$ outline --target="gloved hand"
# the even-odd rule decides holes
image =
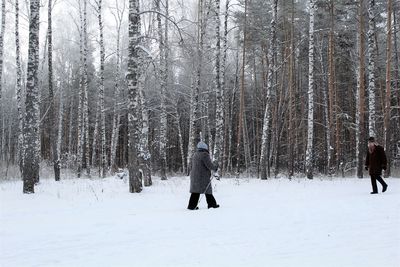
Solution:
[[[365,166],[365,170],[368,170],[368,166]]]
[[[386,171],[387,167],[388,166],[384,165],[383,164],[382,169]]]
[[[218,173],[216,172],[215,171],[214,175],[213,175],[216,180],[220,180],[220,177]]]

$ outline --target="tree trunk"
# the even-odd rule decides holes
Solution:
[[[245,77],[244,72],[245,74],[246,56],[246,49],[247,27],[247,7],[248,9],[247,3],[248,5],[247,0],[245,0],[244,20],[243,39],[242,58],[241,81],[240,87],[239,108],[239,122],[237,136],[237,146],[236,150],[237,156],[237,176],[239,176],[240,172],[240,168],[241,150],[240,152],[243,131],[243,127],[244,119],[243,120],[244,112],[244,103]]]
[[[359,43],[358,58],[359,56],[358,69],[358,79],[357,86],[358,92],[357,97],[358,101],[357,118],[358,123],[357,128],[357,140],[356,144],[357,148],[357,178],[363,178],[365,143],[366,138],[365,137],[365,52],[364,19],[364,14],[363,16],[364,8],[364,0],[360,0],[359,5]]]
[[[219,166],[222,166],[222,158],[224,139],[223,125],[224,115],[223,109],[224,107],[224,96],[223,89],[221,83],[221,64],[220,60],[221,56],[221,48],[220,25],[220,0],[215,0],[215,36],[216,40],[215,53],[215,69],[214,67],[215,75],[215,82],[216,104],[216,112],[215,117],[216,123],[214,147],[213,157],[215,162],[217,162]],[[218,173],[221,174],[221,168],[219,168]]]
[[[167,122],[166,99],[166,91],[168,75],[167,66],[167,52],[166,43],[164,43],[164,36],[167,40],[167,28],[165,31],[165,37],[163,34],[162,22],[160,13],[157,13],[158,37],[159,41],[160,61],[160,92],[161,96],[160,115],[160,140],[159,144],[160,154],[160,170],[161,180],[167,180],[166,171],[167,166],[166,153],[166,144],[167,140],[166,136],[167,132]],[[160,0],[156,0],[156,11],[161,12],[160,4]]]
[[[368,0],[369,5],[368,8],[369,21],[368,26],[369,24],[368,31],[368,73],[369,77],[368,86],[368,96],[369,104],[368,102],[369,116],[369,136],[376,137],[376,122],[375,99],[375,44],[375,15],[374,11],[375,7],[375,0]]]
[[[39,0],[30,0],[29,38],[28,61],[25,105],[26,113],[24,127],[24,145],[23,188],[23,193],[34,193],[34,184],[39,181],[39,163],[40,159],[39,142],[39,98],[38,75],[39,39],[39,14],[40,4]]]
[[[142,191],[142,178],[139,170],[138,151],[137,145],[139,140],[138,117],[138,87],[139,61],[138,46],[140,35],[139,0],[129,0],[129,40],[128,69],[127,80],[128,84],[129,112],[128,116],[129,132],[129,160],[128,164],[129,174],[129,193],[138,193]]]
[[[309,46],[308,50],[309,58],[308,84],[308,115],[307,136],[307,140],[306,161],[305,165],[306,169],[306,174],[308,179],[313,179],[313,172],[314,150],[313,138],[314,130],[314,22],[315,8],[315,4],[314,0],[309,0],[310,13],[309,32]]]
[[[23,146],[23,121],[24,119],[22,107],[23,103],[22,102],[22,84],[21,79],[22,81],[21,58],[20,46],[19,27],[19,0],[15,0],[15,34],[16,56],[16,72],[17,76],[16,83],[17,107],[18,113],[18,151],[17,157],[19,168],[22,175],[23,168],[23,157],[24,153]],[[1,79],[0,82],[1,84]]]
[[[270,46],[268,50],[268,63],[269,63],[267,75],[266,100],[266,104],[264,114],[262,134],[261,143],[260,166],[260,179],[267,179],[269,175],[268,176],[269,162],[269,155],[271,135],[270,133],[271,131],[270,127],[273,103],[272,96],[273,98],[273,78],[275,73],[276,43],[276,26],[277,14],[278,0],[274,0],[272,4],[272,9],[273,13],[271,23],[271,41]]]

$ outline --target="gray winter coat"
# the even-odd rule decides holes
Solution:
[[[193,156],[191,160],[190,184],[190,193],[201,193],[212,194],[212,185],[208,186],[210,182],[211,170],[216,171],[218,167],[212,163],[209,153],[205,150],[198,150]],[[205,191],[207,187],[207,191]]]

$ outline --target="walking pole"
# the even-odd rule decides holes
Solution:
[[[207,191],[209,187],[210,186],[213,179],[216,178],[218,181],[219,179],[219,177],[217,173],[214,173],[211,178],[210,181],[207,186],[203,193],[202,195],[201,193],[201,195],[196,206],[198,206],[198,205],[200,202],[203,196]]]

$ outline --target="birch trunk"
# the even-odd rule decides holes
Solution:
[[[228,26],[229,10],[229,6],[230,0],[225,1],[224,24],[224,32],[222,38],[222,53],[221,72],[220,76],[221,84],[221,91],[223,95],[223,103],[224,107],[229,106],[225,103],[227,99],[225,96],[226,94],[226,79],[225,75],[226,71],[227,51],[227,44]],[[227,154],[228,154],[227,149],[226,141],[228,130],[226,129],[231,127],[228,124],[229,120],[227,118],[227,113],[223,108],[223,123],[224,132],[221,143],[223,147],[223,153],[222,158],[220,161],[220,175],[225,170],[225,166],[227,159],[228,161]],[[219,148],[222,149],[222,147]]]
[[[224,116],[223,107],[224,109],[224,96],[223,89],[221,83],[221,64],[220,60],[221,56],[221,48],[220,25],[220,0],[215,0],[215,24],[216,22],[215,31],[216,44],[215,51],[215,81],[216,103],[216,112],[215,116],[216,124],[216,131],[215,136],[213,157],[215,162],[217,162],[219,166],[222,166],[222,156],[224,140],[223,124]],[[220,167],[217,174],[221,175],[221,169]],[[225,64],[225,62],[222,63]]]
[[[309,0],[310,15],[309,30],[309,65],[308,88],[308,116],[307,139],[306,161],[305,164],[306,170],[306,174],[308,179],[313,179],[313,171],[314,149],[313,141],[314,125],[314,22],[315,8],[315,4],[314,0]]]
[[[375,45],[376,47],[375,40],[375,15],[374,11],[375,7],[375,0],[368,0],[368,14],[369,18],[368,27],[368,83],[368,101],[369,116],[368,121],[369,119],[369,136],[376,137],[376,124],[375,95]]]
[[[264,113],[262,134],[261,143],[260,166],[260,179],[267,179],[269,175],[268,174],[267,169],[269,169],[269,161],[270,139],[270,125],[273,103],[272,104],[273,77],[275,72],[276,38],[276,26],[277,12],[278,0],[274,0],[272,4],[272,9],[273,13],[271,23],[271,43],[270,47],[268,51],[268,59],[269,65],[267,75],[266,101],[266,105]]]
[[[104,80],[105,58],[105,52],[103,28],[102,9],[102,0],[98,0],[97,3],[98,20],[99,28],[99,34],[100,56],[100,72],[99,101],[99,111],[100,119],[99,123],[100,131],[99,130],[100,138],[100,146],[99,150],[100,162],[100,177],[105,177],[107,172],[106,143],[105,122],[105,118],[104,89],[105,91],[104,84]]]
[[[387,5],[387,33],[386,64],[386,89],[385,102],[384,125],[384,143],[385,149],[387,153],[388,159],[387,169],[385,172],[385,177],[390,177],[390,166],[391,150],[390,146],[391,142],[391,70],[392,48],[392,0],[388,0]]]
[[[16,72],[17,76],[16,83],[17,107],[18,115],[18,132],[17,157],[19,168],[22,175],[23,168],[23,157],[24,153],[23,146],[23,124],[24,116],[23,118],[22,88],[22,84],[21,79],[22,81],[21,60],[20,44],[19,29],[19,0],[15,0],[15,34],[16,56]]]
[[[161,17],[160,13],[157,13],[158,33],[159,44],[160,58],[160,78],[161,76],[160,85],[161,102],[160,109],[160,140],[159,144],[160,152],[160,170],[161,180],[167,180],[166,171],[167,164],[166,155],[166,145],[167,141],[166,137],[167,131],[167,122],[166,99],[166,91],[168,75],[167,68],[167,60],[166,56],[168,55],[165,41],[167,40],[167,29],[164,30],[164,36],[163,34],[163,30]],[[158,12],[161,12],[160,3],[161,0],[156,0],[156,8]],[[168,25],[166,23],[165,27]]]
[[[34,185],[39,179],[39,163],[40,159],[39,142],[39,119],[39,98],[38,75],[39,39],[39,28],[40,0],[30,0],[29,38],[28,61],[25,105],[26,113],[24,125],[24,151],[23,182],[23,193],[34,193]]]
[[[142,191],[142,177],[139,169],[138,150],[137,145],[139,140],[138,117],[138,88],[139,60],[138,47],[140,35],[139,0],[129,0],[129,36],[128,73],[127,77],[128,87],[129,111],[128,115],[129,133],[129,160],[128,164],[129,174],[129,193],[138,193]]]
[[[89,118],[88,95],[88,67],[87,63],[88,53],[88,44],[87,21],[87,0],[84,0],[83,3],[84,4],[83,11],[83,93],[84,91],[83,100],[83,112],[84,136],[86,147],[85,146],[86,169],[86,174],[90,177],[90,151],[89,128]]]

